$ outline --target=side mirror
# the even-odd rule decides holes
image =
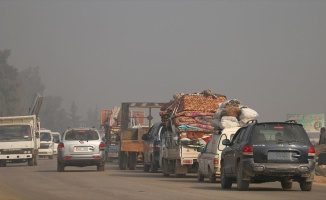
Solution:
[[[148,133],[142,135],[142,140],[146,141],[150,141],[151,137]]]
[[[204,148],[202,147],[198,147],[197,150],[197,152],[203,153],[204,152]]]
[[[229,139],[224,139],[223,141],[222,139],[222,144],[226,146],[230,146],[231,143]]]

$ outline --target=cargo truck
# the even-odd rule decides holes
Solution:
[[[38,161],[38,150],[40,146],[40,139],[38,134],[39,128],[39,124],[35,115],[30,115],[26,116],[16,116],[0,117],[0,165],[4,167],[9,163],[18,163],[27,162],[29,166],[37,165]]]

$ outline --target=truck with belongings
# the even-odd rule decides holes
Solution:
[[[186,94],[178,93],[174,95],[174,99],[162,107],[160,114],[162,122],[166,123],[166,131],[161,135],[160,154],[160,158],[159,162],[163,176],[168,176],[173,173],[177,177],[182,177],[189,173],[197,173],[198,168],[197,159],[198,153],[197,148],[206,145],[205,138],[209,138],[214,130],[212,123],[212,120],[219,107],[219,104],[227,100],[226,96],[221,94],[212,93],[211,90],[204,90],[203,92]]]

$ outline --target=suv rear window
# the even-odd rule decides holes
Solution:
[[[309,141],[309,137],[308,137],[306,132],[303,128],[303,127],[297,124],[290,124],[272,123],[269,123],[265,124],[260,124],[254,125],[253,136],[252,134],[253,143],[257,142],[260,143],[263,141],[270,142],[268,141],[275,142],[304,142]]]
[[[99,138],[99,133],[93,130],[69,130],[65,135],[65,140],[98,140]]]

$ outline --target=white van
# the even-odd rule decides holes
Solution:
[[[216,178],[220,178],[221,173],[220,170],[220,162],[221,154],[222,150],[226,147],[221,143],[225,139],[229,139],[231,140],[234,135],[240,127],[233,127],[229,128],[226,128],[221,131],[217,132],[215,132],[210,140],[209,140],[204,148],[201,147],[196,150],[200,152],[197,159],[198,165],[198,181],[203,182],[205,177],[208,177],[210,182],[214,183],[215,181],[216,183]]]
[[[59,142],[60,144],[61,138],[61,134],[58,132],[51,132],[52,136],[53,136],[54,148],[54,155],[57,155],[57,150]]]
[[[48,130],[41,128],[40,133],[40,142],[39,157],[48,157],[49,159],[53,159],[54,157],[54,146],[53,137],[50,130]]]

